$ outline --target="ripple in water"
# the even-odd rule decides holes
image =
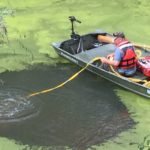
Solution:
[[[0,122],[9,122],[16,121],[29,118],[38,113],[37,106],[36,108],[35,102],[34,104],[32,99],[32,101],[26,98],[26,96],[27,92],[22,91],[24,90],[16,89],[2,89],[4,90],[0,90]]]

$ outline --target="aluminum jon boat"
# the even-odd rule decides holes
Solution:
[[[106,57],[110,54],[114,52],[115,48],[114,44],[108,41],[102,42],[98,40],[98,36],[106,36],[111,37],[113,38],[111,34],[100,30],[95,32],[90,33],[83,35],[79,35],[74,32],[74,28],[73,23],[76,21],[80,23],[74,16],[70,16],[69,18],[71,22],[72,26],[71,30],[72,30],[71,38],[62,42],[58,42],[52,43],[52,45],[58,54],[81,67],[84,67],[92,60],[97,57]],[[150,77],[145,75],[141,72],[142,71],[137,69],[136,74],[132,77],[125,77],[121,75],[119,75],[113,69],[112,70],[110,65],[110,69],[107,69],[107,70],[103,68],[100,61],[96,61],[90,64],[89,64],[87,68],[86,69],[97,75],[98,75],[126,89],[145,97],[150,98]],[[137,49],[139,54],[140,52],[140,58],[147,56],[150,56],[150,50],[147,48],[137,44],[134,44],[136,51]]]

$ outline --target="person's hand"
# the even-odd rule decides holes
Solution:
[[[102,57],[101,60],[102,63],[106,63],[107,64],[108,63],[108,59],[104,57]]]
[[[114,53],[110,53],[112,54],[107,55],[107,59],[113,59],[114,57]]]

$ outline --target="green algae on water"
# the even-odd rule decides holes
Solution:
[[[150,44],[149,37],[150,36],[149,21],[150,16],[149,12],[150,6],[148,5],[149,1],[147,0],[131,0],[133,1],[128,0],[124,2],[121,0],[114,1],[112,0],[104,0],[106,1],[99,0],[89,1],[77,0],[79,1],[71,0],[72,1],[67,0],[63,1],[55,0],[47,1],[49,0],[23,0],[25,1],[15,0],[12,1],[8,0],[2,0],[0,3],[1,16],[3,16],[5,25],[8,31],[7,38],[1,39],[5,43],[0,45],[0,54],[6,53],[8,58],[3,57],[2,62],[0,59],[0,68],[0,72],[7,70],[19,70],[27,68],[28,65],[40,62],[52,64],[52,63],[63,62],[63,59],[60,59],[52,47],[50,46],[52,42],[65,40],[69,38],[71,30],[70,23],[67,16],[73,15],[83,22],[80,25],[76,24],[76,29],[79,34],[83,34],[94,31],[97,29],[102,29],[109,32],[120,31],[124,31],[130,40],[142,43]],[[19,53],[20,59],[18,56]],[[20,62],[20,66],[18,62]]]

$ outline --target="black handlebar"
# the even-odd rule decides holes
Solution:
[[[69,16],[70,21],[73,21],[71,22],[75,21],[79,23],[80,23],[82,22],[78,20],[73,16]]]
[[[80,23],[82,22],[78,20],[73,16],[69,16],[69,20],[71,21],[71,38],[75,40],[79,40],[80,39],[80,35],[76,34],[74,30],[74,24],[75,20],[76,22]]]

